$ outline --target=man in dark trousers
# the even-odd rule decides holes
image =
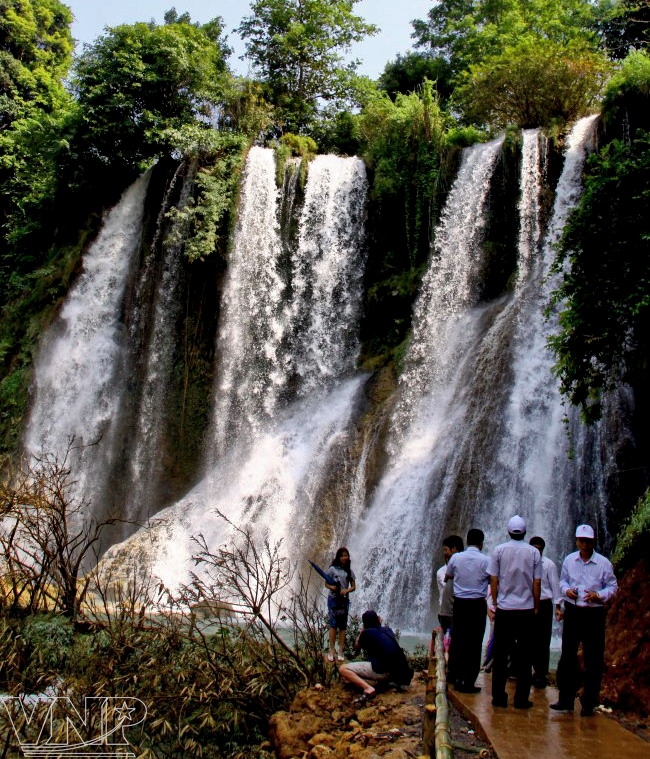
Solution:
[[[617,583],[610,560],[594,551],[595,533],[591,525],[583,524],[577,527],[575,535],[578,550],[568,555],[564,560],[560,575],[560,588],[565,601],[561,656],[557,670],[558,702],[550,705],[551,709],[562,712],[573,712],[577,689],[578,649],[582,643],[584,663],[584,687],[581,699],[581,716],[587,717],[592,716],[598,703],[603,667],[605,639],[605,603],[617,592]]]
[[[457,535],[449,535],[443,541],[443,553],[445,562],[437,571],[436,576],[439,593],[439,610],[438,619],[443,632],[444,633],[451,629],[453,612],[453,583],[445,583],[445,578],[447,569],[447,565],[451,556],[464,550],[464,544],[462,538]]]
[[[533,668],[533,676],[532,683],[535,688],[544,688],[548,685],[547,678],[549,669],[550,649],[554,616],[559,622],[563,617],[562,606],[562,597],[559,585],[559,575],[556,564],[543,554],[545,547],[545,540],[539,536],[533,536],[528,543],[539,550],[542,560],[542,580],[539,610],[535,618],[535,628],[532,664]]]
[[[495,609],[492,680],[492,704],[496,707],[507,707],[506,683],[508,678],[508,659],[511,658],[517,681],[514,700],[514,708],[528,709],[533,705],[529,699],[532,676],[532,658],[535,615],[538,611],[541,589],[542,567],[541,555],[537,549],[525,542],[526,522],[521,516],[515,515],[506,523],[510,539],[494,548],[489,567],[491,593]]]
[[[477,693],[481,689],[474,684],[479,673],[481,664],[482,643],[486,625],[487,609],[486,599],[489,579],[488,568],[488,557],[482,553],[484,534],[480,529],[469,529],[466,541],[467,546],[466,550],[452,555],[447,565],[445,582],[453,581],[453,614],[451,644],[449,659],[449,670],[453,673],[455,690],[465,693]]]

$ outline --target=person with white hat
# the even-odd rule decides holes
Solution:
[[[514,708],[528,709],[533,705],[529,699],[532,677],[532,665],[534,621],[539,605],[541,589],[542,565],[540,552],[524,540],[527,525],[521,516],[515,515],[506,523],[510,539],[494,548],[488,567],[491,591],[495,606],[492,678],[492,705],[496,707],[507,707],[506,683],[508,678],[508,658],[513,660],[517,680],[514,699]]]
[[[578,648],[582,643],[584,664],[584,686],[581,701],[581,716],[592,716],[598,701],[603,670],[605,637],[605,603],[617,592],[617,581],[610,561],[594,550],[595,536],[593,528],[587,524],[580,524],[575,531],[577,550],[564,559],[560,575],[560,587],[564,601],[564,620],[561,655],[557,670],[558,702],[550,705],[551,709],[561,712],[573,712],[577,689],[578,659]]]

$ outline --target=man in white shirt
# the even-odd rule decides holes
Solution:
[[[508,658],[513,660],[517,680],[513,707],[520,709],[530,708],[531,664],[533,640],[534,618],[538,610],[541,590],[542,567],[541,556],[536,548],[525,542],[526,522],[521,516],[515,515],[506,523],[510,539],[496,547],[490,560],[489,568],[491,592],[496,607],[494,631],[492,679],[492,704],[496,707],[507,707],[506,683],[508,678]]]
[[[584,683],[581,716],[591,717],[598,702],[603,669],[605,638],[605,604],[617,592],[617,584],[612,565],[609,560],[594,550],[595,534],[591,525],[583,524],[577,527],[575,535],[578,550],[570,554],[564,559],[560,575],[560,588],[565,602],[561,657],[558,664],[557,681],[559,696],[558,702],[550,705],[551,709],[561,712],[573,712],[577,689],[578,649],[582,643],[584,666]]]
[[[465,551],[453,555],[448,561],[445,582],[453,581],[453,616],[449,668],[453,674],[456,691],[467,693],[476,693],[481,690],[474,683],[480,671],[482,646],[487,614],[487,605],[486,600],[489,577],[487,569],[488,557],[482,554],[484,535],[482,531],[477,529],[470,529],[466,538],[467,547]]]
[[[535,629],[532,660],[533,672],[532,685],[537,688],[545,688],[547,684],[554,612],[558,621],[562,619],[562,597],[559,585],[559,574],[555,563],[543,555],[545,540],[539,536],[533,536],[528,543],[539,550],[542,561],[542,580],[539,610],[536,616],[534,625]]]

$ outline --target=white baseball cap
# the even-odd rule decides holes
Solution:
[[[581,524],[576,528],[575,537],[580,538],[595,539],[595,534],[593,529],[590,525],[586,524]]]
[[[518,534],[526,534],[526,523],[524,519],[517,514],[509,519],[507,525],[507,529],[509,533]]]

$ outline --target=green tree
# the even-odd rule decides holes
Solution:
[[[0,235],[4,243],[1,257],[2,277],[5,281],[9,272],[18,268],[16,260],[7,260],[7,253],[17,241],[39,226],[43,209],[51,202],[58,184],[58,168],[61,155],[67,148],[75,105],[62,83],[70,67],[73,42],[69,28],[72,18],[69,8],[57,0],[0,0]],[[29,259],[35,255],[33,251],[27,254]]]
[[[73,85],[82,112],[83,124],[80,136],[83,147],[103,163],[142,168],[155,158],[174,151],[173,138],[181,127],[197,123],[210,130],[216,117],[216,108],[223,96],[227,75],[224,57],[227,50],[220,40],[221,22],[217,19],[202,27],[181,20],[160,26],[142,23],[114,27],[92,45],[86,47],[76,64]]]
[[[358,118],[358,131],[362,153],[373,177],[368,227],[370,235],[369,245],[373,253],[366,267],[366,285],[367,289],[362,336],[367,351],[373,355],[382,355],[395,348],[405,339],[410,323],[413,302],[430,249],[431,231],[437,211],[444,171],[445,141],[445,121],[433,83],[426,79],[420,89],[408,94],[397,94],[393,102],[386,93],[380,93],[366,105]]]
[[[451,93],[451,65],[444,57],[414,52],[410,52],[404,55],[398,54],[395,60],[387,63],[378,81],[379,88],[387,93],[393,100],[398,93],[407,94],[415,91],[422,86],[425,79],[434,82],[439,96],[441,105],[445,105]]]
[[[568,47],[544,38],[527,37],[518,44],[504,49],[501,53],[489,56],[482,62],[471,66],[460,79],[461,83],[454,93],[454,102],[462,111],[466,120],[472,123],[503,128],[510,124],[528,128],[572,121],[592,107],[602,87],[608,68],[604,57],[577,43],[572,43]]]
[[[0,129],[5,129],[15,120],[35,108],[51,112],[57,106],[62,88],[62,81],[69,69],[73,47],[70,26],[73,17],[69,8],[57,0],[0,0]]]
[[[567,45],[577,40],[593,47],[597,47],[598,41],[595,25],[596,9],[588,0],[443,0],[432,7],[426,20],[413,21],[415,46],[444,57],[450,62],[455,73],[465,70],[471,65],[481,63],[486,57],[500,54],[505,48],[517,45],[524,36],[549,40],[560,45]]]
[[[317,115],[319,100],[343,103],[348,100],[354,85],[354,73],[360,62],[355,61],[345,64],[342,54],[349,51],[352,44],[377,32],[377,28],[353,13],[353,7],[360,0],[257,0],[251,4],[252,15],[243,19],[238,31],[246,42],[246,53],[265,86],[268,99],[277,109],[277,115],[287,130],[297,132],[304,131]]]
[[[609,54],[613,59],[623,59],[633,50],[647,50],[650,45],[650,0],[618,0],[604,8],[599,21],[599,27]]]

